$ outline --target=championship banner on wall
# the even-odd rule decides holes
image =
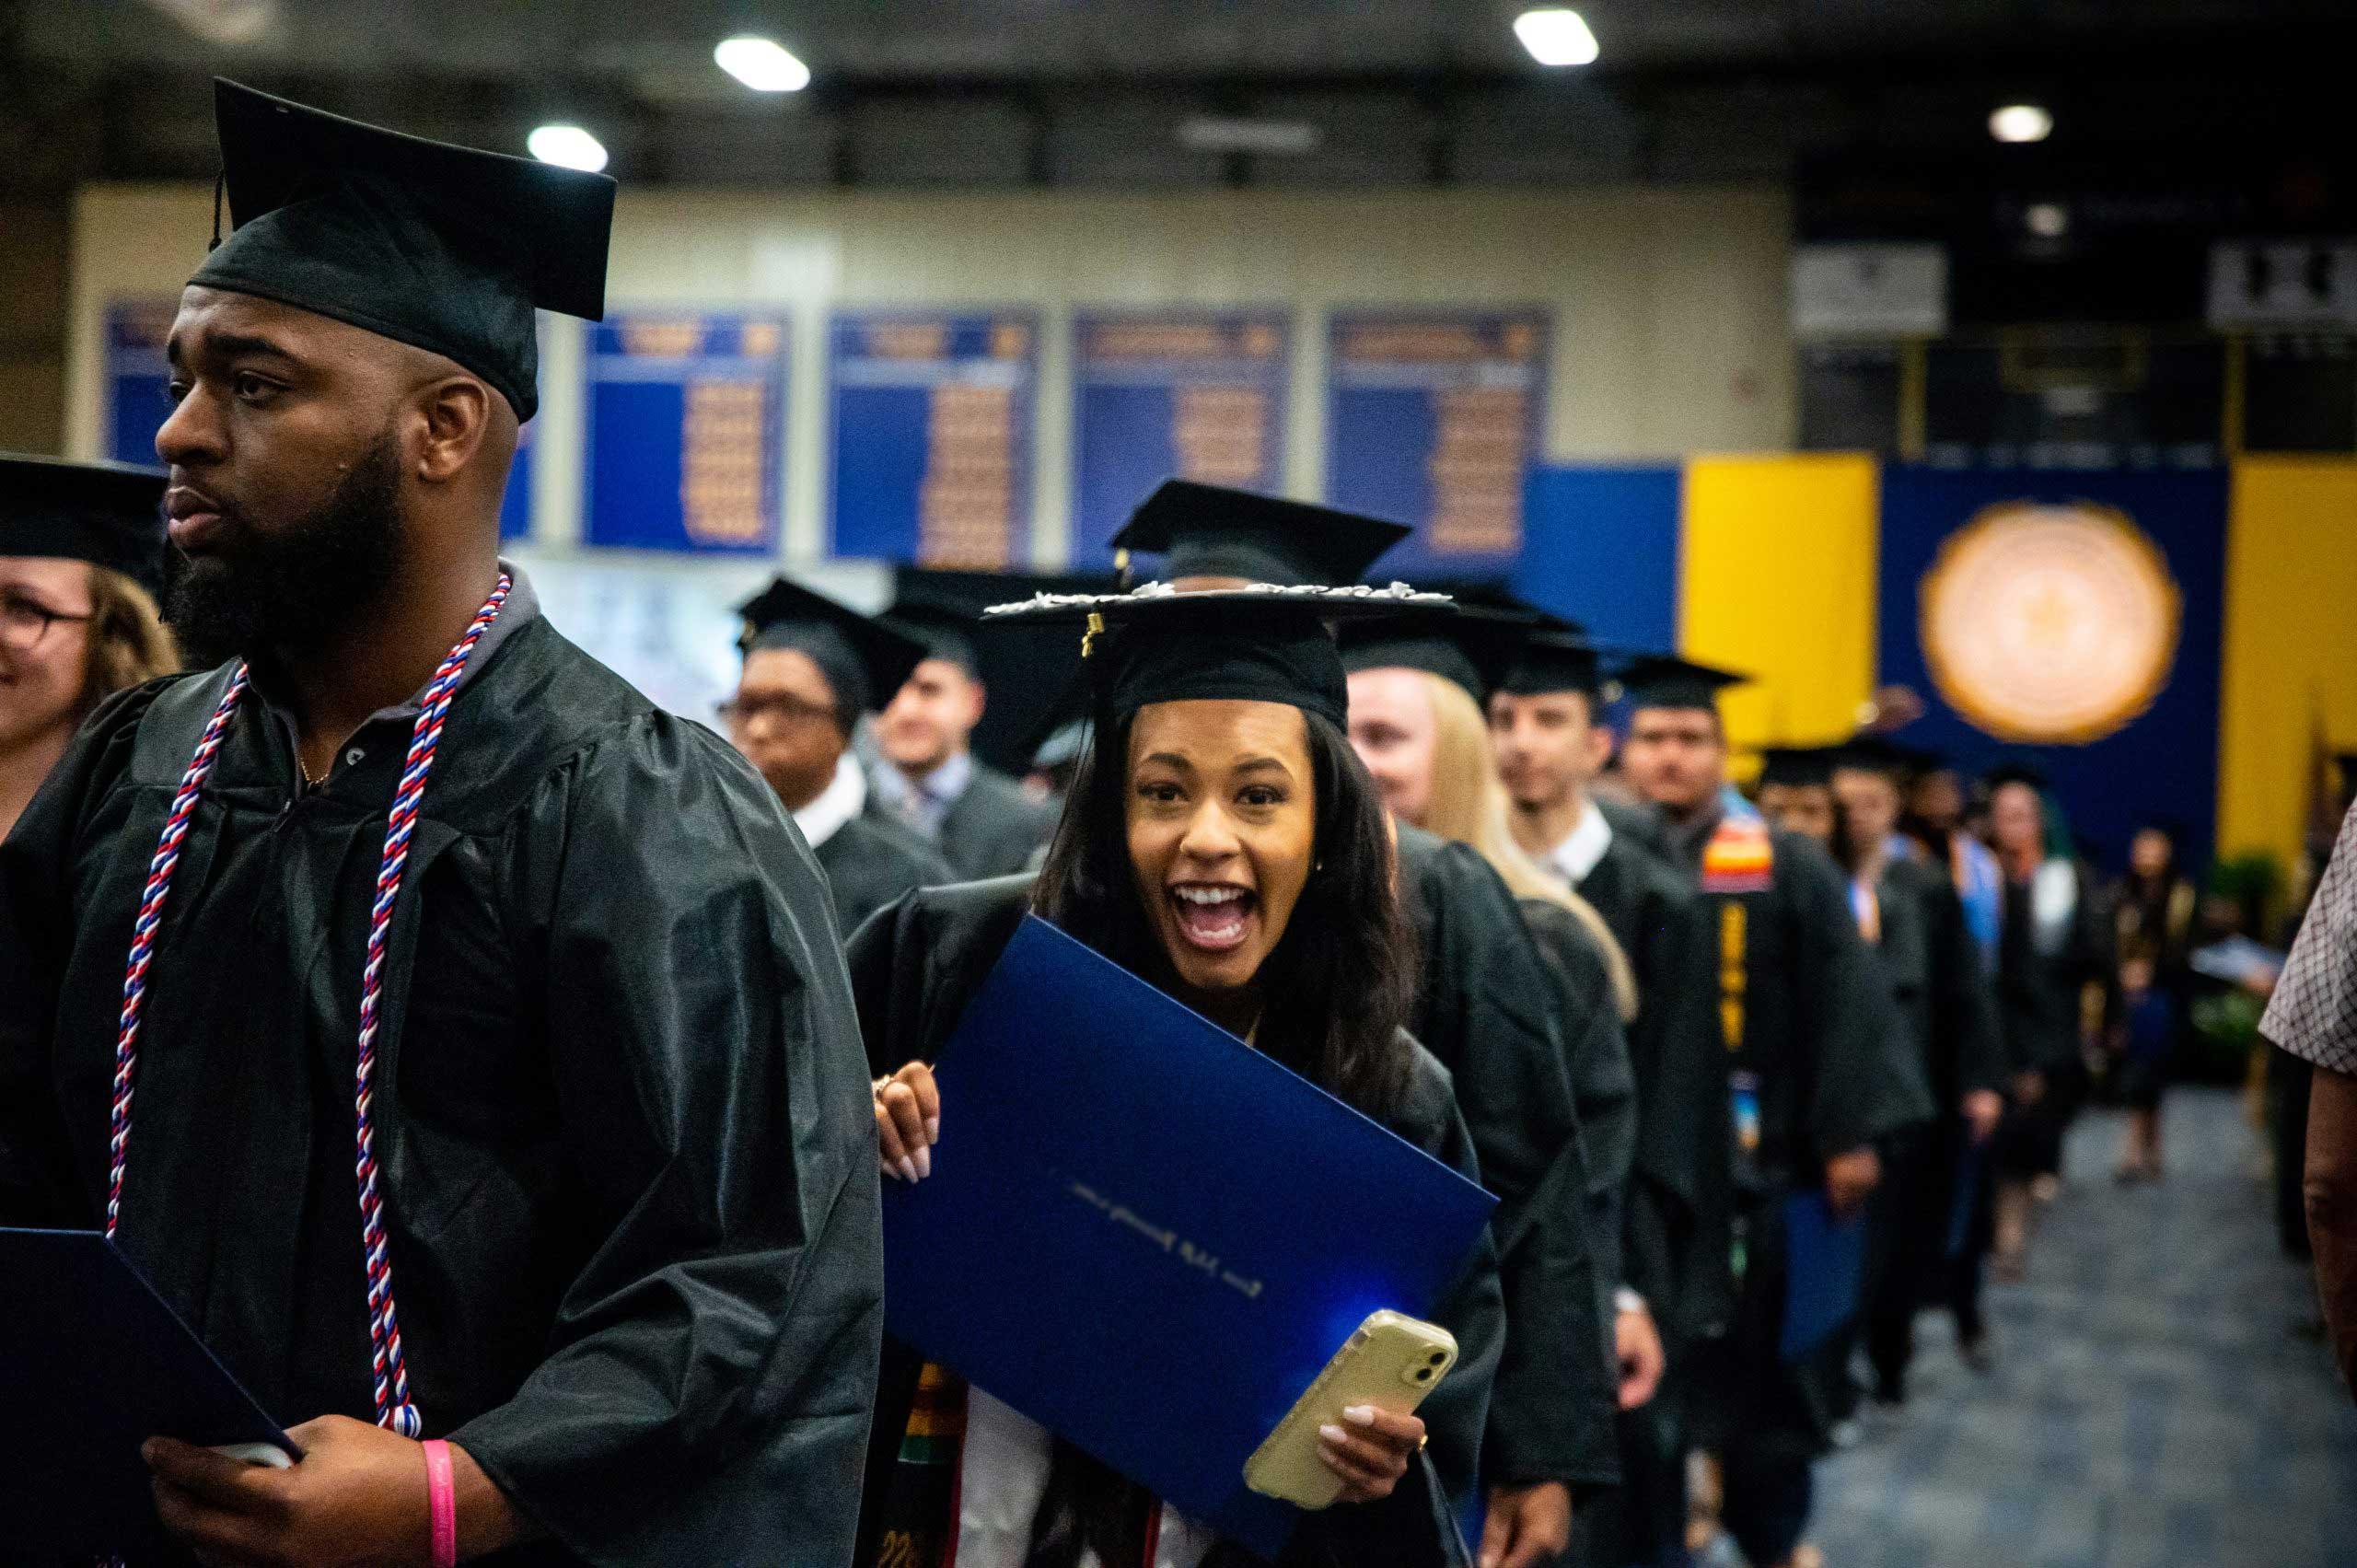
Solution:
[[[587,328],[585,364],[583,541],[593,546],[768,554],[779,548],[789,330],[783,315],[644,309],[614,311]]]
[[[830,335],[830,540],[832,553],[971,570],[1007,570],[1028,562],[1032,424],[1039,332],[1034,312],[1010,309],[986,313],[846,312],[834,318]]]
[[[1334,506],[1411,524],[1418,531],[1387,556],[1378,570],[1399,577],[1508,575],[1524,547],[1523,486],[1540,449],[1550,351],[1550,316],[1541,310],[1510,312],[1347,312],[1329,319],[1327,377],[1327,500]]]
[[[2183,847],[2196,859],[2207,855],[2216,801],[2227,473],[2026,470],[1962,472],[1891,466],[1882,478],[1879,576],[1879,684],[1910,687],[1927,708],[1900,738],[1947,752],[1968,772],[2005,758],[2031,758],[2049,777],[2084,847],[2117,857],[2142,818],[2166,819],[2184,829]]]
[[[1253,312],[1084,313],[1075,319],[1074,374],[1074,527],[1072,560],[1079,567],[1110,563],[1110,540],[1139,503],[1167,478],[1274,494],[1281,489],[1284,471],[1289,333],[1285,312]]]

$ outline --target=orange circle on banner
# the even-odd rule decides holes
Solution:
[[[2177,652],[2182,616],[2182,598],[2158,546],[2121,510],[2083,502],[2056,505],[2011,501],[1987,507],[1945,540],[1919,587],[1921,642],[1933,680],[1950,705],[1975,726],[1999,738],[2024,742],[2082,743],[2110,735],[2144,712],[2165,683]]]

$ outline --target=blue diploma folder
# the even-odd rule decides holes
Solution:
[[[1779,1344],[1780,1358],[1790,1364],[1808,1356],[1857,1315],[1863,1283],[1866,1227],[1864,1213],[1838,1222],[1822,1192],[1813,1191],[1788,1197],[1784,1206],[1786,1280],[1785,1307]]]
[[[1028,917],[966,1011],[937,1064],[943,1123],[932,1177],[912,1188],[886,1183],[887,1314],[892,1333],[1187,1513],[1267,1556],[1281,1550],[1300,1512],[1245,1487],[1244,1464],[1366,1315],[1381,1307],[1425,1317],[1459,1275],[1495,1201],[1458,1174],[1042,921]]]
[[[300,1451],[113,1245],[99,1233],[0,1228],[0,1511],[11,1546],[29,1556],[124,1551],[159,1539],[140,1446],[149,1436],[168,1435],[199,1445],[270,1444],[296,1458]]]

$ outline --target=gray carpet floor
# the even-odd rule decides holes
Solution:
[[[2119,1188],[2109,1179],[2123,1125],[2118,1113],[2089,1112],[2072,1135],[2064,1193],[2041,1214],[2026,1283],[1989,1287],[2000,1364],[1980,1377],[1958,1362],[1945,1316],[1925,1315],[1909,1403],[1896,1414],[1868,1413],[1862,1440],[1820,1465],[1817,1523],[1811,1535],[1831,1568],[2338,1568],[2357,1564],[2357,1413],[2311,1328],[2316,1316],[2308,1272],[2282,1256],[2273,1233],[2258,1142],[2228,1093],[2188,1088],[2170,1097],[2165,1132],[2169,1169],[2161,1184]]]

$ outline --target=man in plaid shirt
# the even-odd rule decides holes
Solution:
[[[2315,1066],[2307,1134],[2305,1195],[2323,1309],[2344,1379],[2357,1391],[2357,808],[2345,818],[2335,849],[2259,1028],[2265,1040]]]

